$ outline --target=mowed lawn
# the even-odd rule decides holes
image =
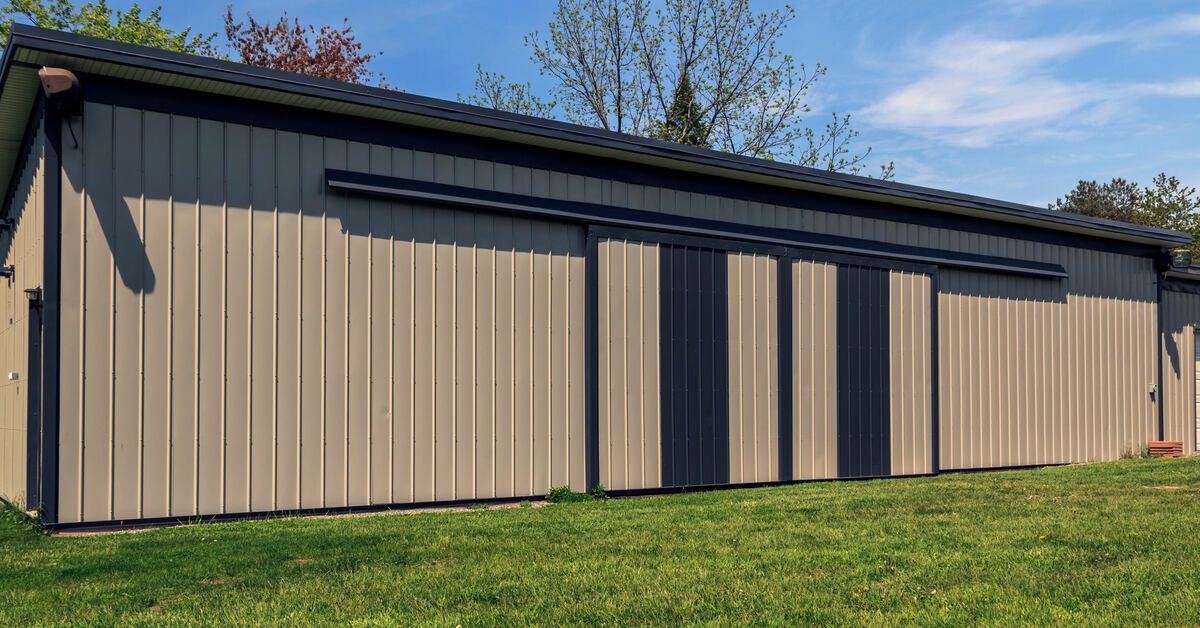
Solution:
[[[1066,622],[1199,624],[1200,620],[1200,458],[1177,460],[1136,460],[1025,471],[946,475],[934,478],[822,483],[549,506],[338,518],[301,518],[199,525],[99,536],[44,536],[11,520],[0,525],[0,625],[135,622],[321,622],[475,624],[508,623],[843,622],[1035,623]]]

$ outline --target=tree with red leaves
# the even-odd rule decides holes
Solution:
[[[366,53],[345,19],[340,29],[330,25],[316,27],[312,25],[302,26],[298,18],[290,18],[286,12],[275,22],[260,22],[247,12],[247,22],[235,21],[232,5],[229,5],[225,17],[225,31],[230,48],[247,64],[336,80],[362,84],[375,83],[380,87],[387,87],[383,75],[370,69],[367,65],[383,52]]]

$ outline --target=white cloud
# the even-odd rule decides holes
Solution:
[[[1022,39],[1007,39],[986,36],[970,30],[957,31],[938,40],[931,46],[916,53],[910,71],[914,78],[864,109],[862,118],[870,124],[921,135],[963,147],[987,147],[1001,140],[1036,137],[1066,137],[1078,133],[1081,128],[1106,124],[1139,97],[1200,97],[1200,78],[1186,77],[1163,83],[1118,84],[1068,80],[1055,75],[1055,64],[1099,46],[1119,44],[1142,45],[1182,34],[1200,33],[1200,15],[1189,14],[1120,32],[1100,33],[1077,33]]]

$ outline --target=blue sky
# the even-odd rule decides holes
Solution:
[[[899,181],[1041,205],[1068,191],[1078,179],[1123,176],[1143,183],[1162,170],[1200,187],[1200,2],[1067,0],[894,1],[850,2],[818,0],[792,3],[798,14],[781,47],[800,61],[827,64],[830,73],[812,90],[813,120],[820,123],[832,110],[853,112],[864,145],[872,145],[878,158],[895,160]],[[385,51],[375,66],[393,85],[410,92],[451,99],[471,89],[476,64],[542,86],[522,41],[523,35],[546,25],[553,1],[411,0],[340,2],[305,0],[253,0],[238,2],[234,10],[268,18],[286,10],[306,21],[332,24],[346,16],[368,48]],[[219,31],[226,0],[165,1],[164,20],[173,26],[192,25],[204,31]],[[783,2],[752,0],[755,8],[768,9]]]

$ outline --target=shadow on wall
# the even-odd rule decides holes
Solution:
[[[156,273],[146,251],[146,244],[133,218],[135,214],[141,216],[141,203],[132,204],[125,200],[118,200],[116,211],[106,212],[111,214],[112,220],[98,220],[109,250],[112,254],[117,274],[124,285],[131,291],[138,294],[148,294],[153,292],[156,285]]]
[[[109,204],[89,193],[87,202],[88,226],[99,224],[121,283],[135,294],[152,294],[157,287],[157,277],[166,273],[173,246],[175,254],[195,255],[198,246],[204,246],[206,260],[220,257],[219,252],[209,257],[208,246],[222,247],[221,230],[212,227],[227,222],[229,243],[225,243],[227,259],[236,259],[244,271],[261,260],[308,257],[310,246],[322,244],[322,235],[337,233],[353,240],[371,238],[377,243],[390,241],[462,246],[541,255],[583,257],[585,248],[581,229],[560,230],[541,220],[439,207],[390,202],[331,192],[327,197],[309,205],[317,209],[299,209],[293,200],[289,209],[261,203],[262,209],[176,199],[173,211],[170,198],[118,199]],[[349,253],[345,244],[328,239],[315,258],[342,269],[347,255],[358,265],[360,255],[370,254],[366,244],[352,246]],[[170,246],[159,243],[147,247],[146,227],[138,228],[145,204],[146,223],[157,223],[150,228],[162,235],[167,217],[160,214],[175,211],[176,218]],[[220,271],[203,267],[198,272]],[[267,245],[265,256],[258,248]],[[322,226],[313,231],[314,221]],[[197,228],[196,218],[204,228]],[[303,218],[304,232],[299,230]]]
[[[1185,325],[1181,324],[1175,324],[1170,326],[1164,325],[1162,332],[1163,344],[1163,348],[1167,355],[1169,364],[1170,371],[1164,374],[1165,379],[1168,375],[1173,379],[1179,379],[1183,374],[1181,348],[1177,339],[1183,338]]]
[[[1067,300],[1067,281],[1062,279],[1027,277],[953,269],[942,269],[939,274],[939,293],[1010,300],[1065,304]]]

